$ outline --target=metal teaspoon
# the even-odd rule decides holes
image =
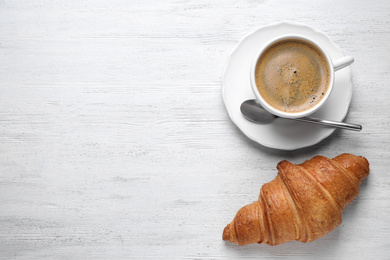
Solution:
[[[271,122],[278,117],[274,115],[265,110],[256,100],[246,100],[241,104],[240,109],[245,118],[252,122],[262,124],[267,124]],[[288,119],[307,123],[311,123],[315,124],[344,129],[356,131],[362,131],[362,126],[360,125],[340,122],[320,119],[316,118],[304,117],[302,118],[285,118]]]

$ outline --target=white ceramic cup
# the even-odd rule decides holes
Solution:
[[[258,102],[267,110],[271,113],[275,115],[280,117],[291,118],[298,118],[307,116],[313,113],[319,109],[326,101],[330,95],[334,86],[335,71],[343,68],[353,63],[354,59],[350,56],[346,56],[342,58],[335,61],[332,61],[330,57],[327,53],[323,47],[316,43],[312,40],[306,37],[299,35],[285,35],[274,39],[269,42],[262,47],[255,57],[251,68],[250,75],[250,79],[253,92],[255,95]],[[263,98],[260,94],[257,88],[255,77],[255,72],[258,61],[261,56],[267,48],[276,43],[283,40],[287,40],[289,39],[295,40],[294,39],[303,41],[313,45],[323,54],[327,61],[329,67],[330,75],[329,84],[327,90],[325,94],[320,101],[313,106],[309,109],[304,111],[298,112],[287,112],[279,110],[268,104]]]

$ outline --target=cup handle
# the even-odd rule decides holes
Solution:
[[[346,56],[333,62],[334,70],[336,71],[341,69],[353,63],[354,62],[354,58],[350,56]]]

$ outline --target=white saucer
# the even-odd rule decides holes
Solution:
[[[285,34],[300,34],[311,38],[325,48],[333,61],[345,56],[341,50],[324,34],[305,25],[282,22],[260,28],[253,33],[245,37],[238,45],[232,53],[227,62],[222,79],[222,92],[225,105],[231,119],[236,125],[247,137],[260,144],[267,147],[284,150],[292,150],[307,147],[316,144],[333,133],[335,129],[278,118],[273,123],[265,125],[252,123],[244,118],[240,111],[240,106],[243,101],[255,98],[251,88],[249,74],[252,61],[260,47],[272,38]],[[335,84],[331,94],[327,101],[322,108],[310,116],[324,119],[342,121],[345,117],[348,111],[352,95],[352,75],[349,67],[336,71],[335,76]]]

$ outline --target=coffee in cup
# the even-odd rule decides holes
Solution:
[[[350,56],[346,56],[333,62],[325,50],[316,43],[306,37],[298,35],[285,35],[273,40],[261,48],[254,60],[251,70],[251,81],[252,89],[259,103],[267,110],[275,115],[283,117],[292,118],[304,117],[318,110],[324,103],[331,93],[334,83],[334,72],[351,64],[354,59]]]
[[[286,39],[273,44],[266,49],[259,59],[256,66],[255,75],[257,89],[266,102],[273,107],[278,110],[290,113],[302,112],[309,109],[318,103],[324,96],[328,89],[330,81],[330,67],[325,57],[320,50],[310,43],[296,39]]]

